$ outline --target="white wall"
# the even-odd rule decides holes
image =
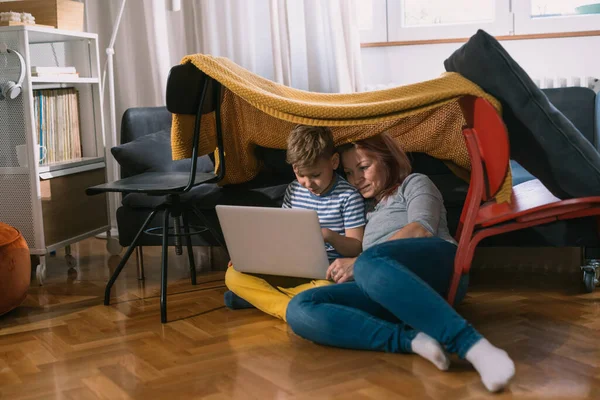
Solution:
[[[567,78],[574,76],[584,77],[589,76],[600,78],[600,35],[590,37],[502,41],[501,44],[532,78],[540,78],[561,76]],[[403,85],[436,78],[445,71],[443,64],[444,60],[463,44],[461,43],[437,44],[366,48],[362,48],[363,72],[365,86],[380,84],[390,84]]]

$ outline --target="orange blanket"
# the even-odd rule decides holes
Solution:
[[[462,127],[465,123],[458,101],[461,96],[472,95],[488,99],[500,114],[501,109],[498,101],[486,93],[477,85],[456,73],[445,73],[437,79],[379,91],[348,94],[331,94],[307,92],[280,85],[256,75],[227,59],[200,54],[185,56],[181,63],[190,62],[223,85],[222,122],[227,170],[223,184],[246,182],[255,177],[260,169],[260,164],[254,153],[255,145],[285,150],[287,136],[296,124],[303,124],[332,127],[336,145],[370,137],[387,130],[407,152],[423,152],[446,162],[458,176],[466,177],[470,168],[470,160],[462,134]],[[172,150],[174,160],[191,157],[194,116],[174,114],[172,128]],[[203,117],[201,129],[199,155],[208,154],[216,149],[214,113]],[[502,188],[496,197],[498,202],[509,201],[511,192],[512,179],[509,168]]]

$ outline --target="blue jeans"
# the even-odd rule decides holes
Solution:
[[[287,309],[287,322],[296,334],[317,343],[336,347],[402,353],[412,353],[411,343],[418,332],[423,332],[435,339],[451,353],[457,353],[462,359],[467,352],[482,336],[448,304],[444,297],[447,293],[452,275],[456,246],[439,238],[413,238],[386,242],[372,247],[359,256],[354,265],[354,275],[355,281],[312,289],[296,295],[290,302]],[[456,298],[461,298],[464,293],[459,293]]]

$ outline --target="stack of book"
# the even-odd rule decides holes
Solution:
[[[48,78],[75,78],[79,77],[75,67],[51,67],[31,66],[31,77]]]
[[[82,157],[79,112],[79,98],[78,91],[74,88],[66,88],[62,89],[33,90],[36,125],[36,131],[38,135],[38,144],[46,148],[46,157],[43,161],[43,164],[62,162],[80,158]]]

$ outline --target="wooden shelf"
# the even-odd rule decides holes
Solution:
[[[80,158],[66,161],[43,164],[38,167],[38,172],[40,173],[55,172],[59,170],[72,169],[77,167],[81,167],[90,165],[95,164],[104,163],[104,157],[84,157]]]
[[[50,250],[71,244],[110,229],[107,195],[86,196],[85,189],[106,182],[106,166],[100,70],[97,34],[38,26],[21,25],[0,27],[0,34],[8,39],[24,57],[27,65],[27,75],[19,102],[13,103],[16,108],[8,114],[0,112],[0,122],[9,127],[8,135],[0,136],[0,149],[12,148],[18,143],[23,145],[23,137],[33,149],[28,148],[28,158],[35,158],[40,127],[37,120],[40,116],[36,111],[37,96],[33,96],[35,90],[65,88],[75,88],[78,92],[78,118],[81,153],[87,157],[41,165],[29,160],[29,167],[21,167],[10,150],[10,167],[0,166],[0,220],[17,220],[16,226],[23,234],[32,254],[47,255]],[[31,76],[31,66],[50,66],[63,67],[67,64],[76,68],[80,75],[53,75]],[[53,131],[54,135],[69,131],[64,126],[66,119],[55,126]],[[36,273],[42,282],[44,277],[45,264],[42,260]],[[57,50],[60,54],[58,58],[52,56]]]
[[[56,42],[77,41],[89,39],[97,39],[98,35],[94,33],[81,32],[56,29],[52,27],[47,27],[35,25],[22,25],[16,26],[2,27],[4,31],[8,31],[12,30],[19,31],[26,30],[28,33],[29,44],[48,43]]]
[[[38,166],[38,172],[41,178],[45,179],[59,176],[63,176],[96,169],[105,168],[105,161],[104,157],[84,157],[76,159],[60,162],[56,162],[48,164],[42,164]],[[30,167],[0,167],[0,175],[28,175],[30,172]]]
[[[11,26],[34,26],[39,27],[50,28],[54,29],[54,27],[49,25],[33,24],[26,23],[22,22],[12,21],[1,21],[0,23],[0,27]]]
[[[109,219],[107,213],[106,194],[95,196],[87,196],[85,191],[88,187],[105,183],[105,170],[91,170],[76,174],[40,181],[40,188],[44,238],[47,247],[54,248],[60,243],[67,243],[82,239],[103,230],[106,231]]]
[[[47,83],[56,83],[61,84],[59,83],[72,84],[90,84],[99,83],[99,78],[81,78],[77,77],[69,78],[59,77],[55,78],[49,77],[31,77],[31,83],[38,83],[42,84]]]

